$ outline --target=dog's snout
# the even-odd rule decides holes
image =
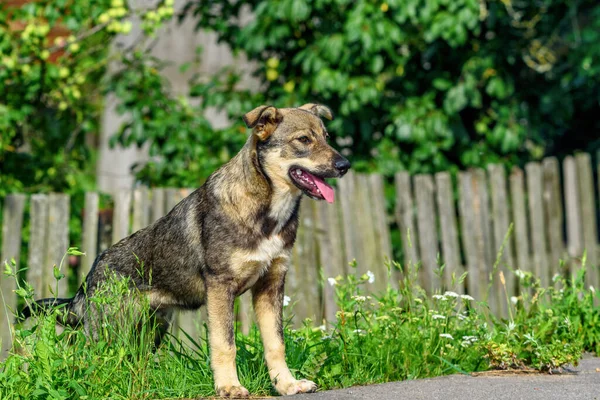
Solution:
[[[351,163],[346,159],[341,159],[336,161],[334,165],[336,169],[340,174],[340,176],[342,176],[350,169],[351,165]]]

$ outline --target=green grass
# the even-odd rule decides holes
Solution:
[[[598,309],[594,308],[595,290],[585,287],[585,268],[576,274],[570,282],[557,278],[552,287],[543,289],[530,274],[517,271],[522,292],[517,301],[506,299],[510,307],[510,318],[502,319],[495,316],[484,302],[451,292],[428,295],[416,283],[416,269],[410,268],[410,273],[399,283],[400,289],[389,288],[379,296],[368,295],[369,275],[338,277],[335,282],[338,305],[337,321],[330,328],[318,327],[307,320],[301,329],[286,328],[287,361],[298,378],[309,378],[325,389],[477,371],[493,368],[531,368],[545,371],[578,361],[584,351],[599,351]],[[152,351],[154,328],[150,323],[140,323],[139,312],[120,302],[123,297],[136,295],[125,281],[111,280],[109,285],[95,296],[94,301],[107,305],[98,341],[90,341],[80,330],[66,329],[58,334],[54,324],[60,310],[51,315],[36,317],[28,327],[17,326],[15,332],[15,349],[0,366],[0,398],[55,399],[151,399],[208,396],[214,395],[205,331],[188,346],[174,337],[156,351]],[[264,363],[259,333],[254,327],[248,335],[236,334],[238,370],[241,382],[255,395],[274,395]],[[17,291],[28,302],[34,295],[26,284]],[[129,329],[141,325],[139,330]],[[149,313],[145,304],[144,313]]]

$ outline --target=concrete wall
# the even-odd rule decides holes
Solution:
[[[234,65],[246,72],[243,84],[247,87],[257,87],[257,82],[249,77],[250,66],[243,57],[234,58],[226,45],[217,45],[215,34],[205,32],[195,32],[194,27],[194,21],[190,17],[181,25],[174,21],[162,28],[157,36],[157,42],[153,48],[153,54],[162,59],[174,63],[163,71],[170,82],[174,95],[186,94],[188,89],[187,83],[190,76],[196,73],[203,75],[209,75],[228,65]],[[130,171],[133,164],[137,162],[143,162],[148,159],[147,149],[127,148],[109,148],[109,139],[118,129],[123,120],[115,111],[116,105],[116,98],[108,97],[105,103],[105,109],[102,120],[102,126],[97,167],[97,181],[99,190],[110,193],[122,188],[131,188],[134,184],[134,178]],[[120,51],[121,47],[132,43],[139,31],[137,21],[133,21],[134,28],[130,34],[119,38],[113,45],[113,51]],[[198,45],[203,49],[200,65],[191,67],[184,75],[179,70],[179,66],[184,63],[194,61]],[[228,124],[227,117],[212,110],[206,115],[213,124],[218,127]],[[133,7],[148,7],[148,1],[138,0],[138,5]],[[181,8],[184,2],[176,1],[176,10]]]

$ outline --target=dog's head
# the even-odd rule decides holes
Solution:
[[[320,116],[332,120],[332,112],[324,105],[307,104],[297,108],[286,108],[278,109],[272,106],[260,106],[246,114],[243,118],[247,126],[252,129],[256,139],[257,157],[265,173],[274,184],[287,186],[293,191],[299,190],[314,199],[324,199],[331,203],[334,198],[333,189],[325,182],[324,178],[342,177],[350,167],[350,162],[328,144],[328,134]]]

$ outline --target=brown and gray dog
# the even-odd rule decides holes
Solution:
[[[307,380],[296,380],[289,370],[285,360],[282,320],[284,282],[297,230],[300,201],[303,193],[314,199],[334,202],[334,191],[323,179],[344,176],[351,164],[327,143],[328,134],[319,116],[332,119],[331,111],[323,105],[307,104],[298,108],[278,109],[272,106],[261,106],[246,114],[243,119],[252,132],[245,145],[235,157],[211,175],[202,187],[183,200],[164,217],[119,242],[98,256],[83,286],[72,299],[43,299],[34,304],[41,309],[63,303],[68,312],[65,325],[83,325],[88,332],[93,314],[88,298],[105,278],[107,268],[121,276],[129,277],[139,291],[148,297],[151,308],[159,318],[162,333],[167,331],[175,309],[194,310],[203,305],[207,306],[211,362],[216,390],[219,396],[246,397],[249,393],[238,380],[235,362],[236,350],[234,336],[234,299],[251,289],[256,317],[263,341],[266,361],[273,384],[280,394],[287,395],[317,390],[315,383]],[[139,259],[145,264],[144,272],[139,274]],[[26,308],[23,315],[27,317],[32,311]]]

